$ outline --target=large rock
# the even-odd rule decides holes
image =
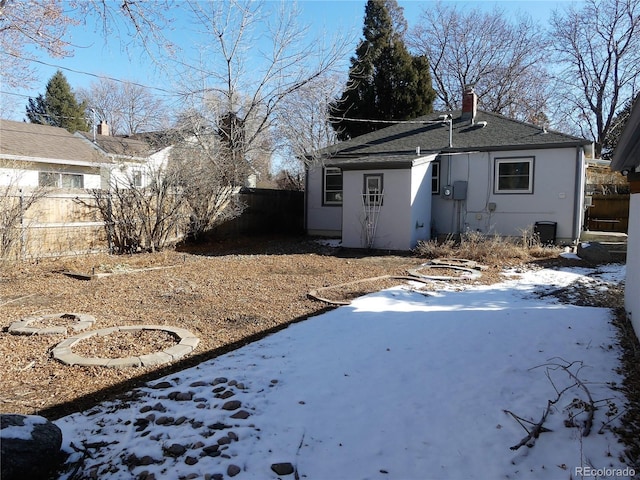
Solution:
[[[5,480],[17,480],[28,479],[37,480],[50,478],[51,473],[58,468],[62,460],[61,448],[62,442],[62,433],[60,428],[43,417],[30,415],[0,414],[0,479]]]
[[[579,243],[577,247],[577,255],[581,258],[585,260],[596,264],[607,263],[611,262],[611,254],[603,245],[598,242],[591,242],[587,243]]]

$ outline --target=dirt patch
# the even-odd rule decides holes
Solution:
[[[85,357],[93,357],[113,359],[145,355],[155,353],[171,347],[177,344],[179,340],[173,335],[168,332],[160,330],[118,330],[106,336],[94,335],[77,343],[72,349],[73,353]]]
[[[198,246],[189,250],[115,257],[103,255],[65,258],[15,264],[2,264],[0,270],[0,359],[0,411],[43,415],[54,418],[83,409],[153,379],[193,365],[247,343],[296,321],[322,312],[328,308],[326,304],[307,298],[311,290],[384,275],[401,276],[425,262],[425,258],[403,255],[337,250],[306,239],[254,238],[236,242],[224,242]],[[66,366],[52,358],[51,351],[61,339],[57,336],[14,336],[5,331],[11,323],[24,317],[66,312],[84,312],[97,318],[92,330],[120,326],[164,325],[187,329],[201,340],[193,354],[168,366],[153,366],[119,369],[96,367]],[[159,331],[141,332],[130,335],[121,334],[83,340],[75,348],[86,348],[92,356],[125,356],[152,353],[165,345]],[[390,285],[372,283],[334,292],[335,299],[349,299]],[[502,265],[492,265],[480,278],[467,283],[494,283],[501,280]],[[85,280],[64,275],[65,270],[89,274],[101,272],[117,274]]]

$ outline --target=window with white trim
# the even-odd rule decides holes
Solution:
[[[84,188],[84,176],[81,174],[72,174],[56,172],[40,172],[39,173],[39,187],[50,187],[74,189],[80,189]]]
[[[140,170],[133,170],[131,177],[132,177],[131,180],[132,186],[137,187],[142,187],[142,171]]]
[[[328,205],[342,205],[343,193],[343,187],[342,172],[339,168],[333,167],[325,167],[323,173],[323,204]]]
[[[383,198],[383,174],[364,174],[364,185],[363,190],[364,200],[366,205],[381,205]]]
[[[509,158],[495,158],[495,168],[494,193],[505,193],[528,194],[533,193],[534,161],[534,157],[513,157]]]
[[[440,194],[440,162],[433,162],[431,165],[431,194]]]

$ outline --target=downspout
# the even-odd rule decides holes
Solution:
[[[583,211],[584,183],[584,174],[585,174],[583,166],[584,163],[582,154],[583,150],[583,146],[576,146],[576,172],[575,176],[576,180],[575,184],[574,201],[574,218],[572,230],[572,240],[575,245],[579,242],[582,227]]]
[[[304,210],[303,215],[303,227],[305,237],[308,233],[308,221],[307,204],[308,202],[307,197],[309,190],[309,168],[308,164],[305,168],[305,188],[303,198],[303,206]]]

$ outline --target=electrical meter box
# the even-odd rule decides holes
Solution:
[[[453,192],[453,188],[451,185],[447,185],[442,188],[441,195],[443,198],[447,198],[448,199],[452,198]]]
[[[467,181],[455,181],[453,185],[453,199],[456,200],[465,200],[467,195]]]

